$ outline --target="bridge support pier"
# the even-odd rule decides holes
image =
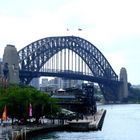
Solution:
[[[120,73],[120,81],[122,81],[122,84],[120,85],[119,96],[119,100],[122,101],[126,101],[128,97],[128,87],[127,76],[127,72],[125,68],[121,68]]]
[[[14,84],[19,84],[19,65],[18,61],[19,59],[17,51],[18,50],[14,47],[16,46],[11,45],[7,45],[5,48],[3,56],[3,65],[7,64],[8,66],[8,78],[7,76],[9,83]]]

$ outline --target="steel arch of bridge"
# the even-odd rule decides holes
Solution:
[[[111,81],[118,81],[118,77],[107,60],[101,52],[92,44],[88,41],[82,38],[73,36],[60,36],[56,37],[49,37],[38,40],[28,45],[22,49],[18,52],[19,56],[19,59],[20,73],[39,72],[39,71],[44,64],[52,57],[60,51],[62,51],[64,49],[68,49],[74,52],[80,57],[81,57],[83,61],[87,64],[91,71],[95,79],[98,78],[105,80],[105,79]],[[21,77],[22,82],[24,82],[29,83],[33,77],[24,78],[24,76],[22,77],[21,75],[22,79]],[[104,89],[104,87],[102,83],[100,84],[99,82],[101,89]]]

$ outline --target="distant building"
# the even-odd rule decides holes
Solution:
[[[60,89],[64,89],[73,87],[76,88],[81,88],[82,86],[83,81],[79,80],[72,80],[63,78],[55,77],[54,79],[48,80],[47,78],[43,78],[41,81],[40,90],[45,91],[51,92],[49,91],[54,92]]]
[[[46,78],[42,78],[41,85],[41,87],[46,87],[48,84],[48,79]]]
[[[30,81],[30,85],[38,89],[39,89],[39,78],[33,78],[31,82]]]
[[[61,87],[61,88],[65,88],[63,89],[68,88],[75,87],[76,88],[80,88],[82,85],[83,81],[79,80],[63,79],[62,80],[63,82],[61,83],[63,83]]]
[[[48,81],[48,86],[52,88],[54,90],[56,90],[60,88],[61,84],[60,78],[55,78]]]
[[[74,87],[80,88],[82,85],[83,81],[79,80],[74,80],[63,78],[55,78],[49,81],[48,82],[48,86],[54,86],[55,91],[56,90],[59,89],[63,89],[67,88]]]

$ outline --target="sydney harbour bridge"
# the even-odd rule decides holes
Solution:
[[[90,81],[93,82],[98,83],[104,97],[106,101],[117,101],[127,97],[127,78],[126,71],[123,67],[122,73],[121,71],[120,80],[108,61],[98,48],[88,41],[82,38],[74,36],[58,36],[56,37],[49,37],[38,40],[26,46],[17,52],[15,47],[11,45],[7,45],[6,50],[5,48],[3,59],[3,63],[8,63],[9,69],[9,73],[11,81],[13,80],[13,82],[18,81],[23,84],[29,84],[33,78],[38,77],[44,76],[59,77],[70,79]]]

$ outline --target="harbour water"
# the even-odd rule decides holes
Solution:
[[[119,105],[104,105],[98,106],[98,108],[102,108],[107,110],[107,111],[103,126],[102,131],[98,131],[92,132],[94,131],[86,132],[54,132],[38,135],[32,138],[28,139],[29,140],[140,140],[140,104],[123,104]]]

